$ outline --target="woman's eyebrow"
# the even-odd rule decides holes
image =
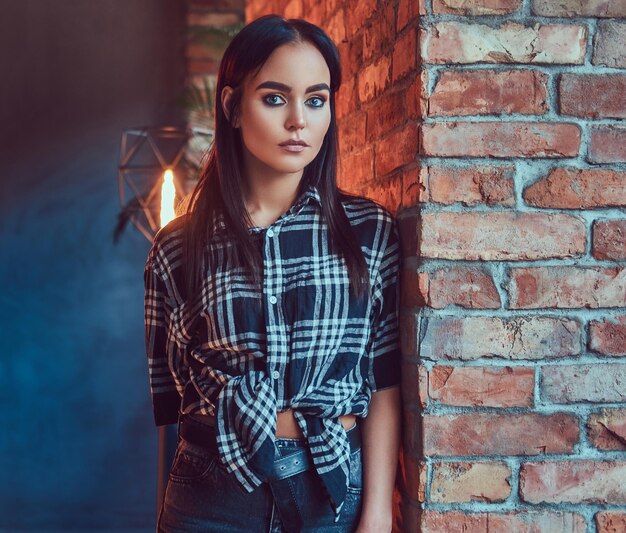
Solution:
[[[266,81],[257,86],[255,90],[263,89],[266,88],[280,90],[287,93],[291,92],[291,87],[285,84],[279,82],[273,81]],[[319,84],[313,85],[307,88],[305,92],[308,93],[323,90],[331,91],[327,83],[320,83]]]

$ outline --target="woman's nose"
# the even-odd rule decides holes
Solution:
[[[304,115],[304,111],[302,106],[298,104],[295,104],[291,106],[289,117],[288,116],[286,125],[288,129],[296,128],[301,129],[306,126],[306,121]]]

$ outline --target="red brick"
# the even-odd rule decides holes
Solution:
[[[362,39],[357,38],[350,41],[341,42],[337,44],[340,55],[340,57],[342,68],[342,78],[352,78],[357,75],[361,68],[363,62],[362,55]]]
[[[363,57],[366,62],[372,58],[381,54],[381,51],[386,50],[394,40],[395,36],[394,9],[393,1],[382,4],[385,7],[378,13],[372,26],[363,31],[362,36]]]
[[[483,204],[490,205],[513,206],[515,202],[513,177],[515,172],[515,167],[511,165],[500,166],[457,167],[449,166],[431,166],[423,168],[421,180],[427,187],[428,194],[423,200],[448,205],[459,202],[466,206]]]
[[[387,177],[383,180],[370,181],[360,187],[359,193],[364,196],[374,199],[380,203],[390,211],[396,217],[397,211],[401,204],[402,186],[402,173],[396,173]]]
[[[511,13],[518,10],[522,4],[522,0],[433,0],[433,12],[436,14],[453,14],[470,16],[477,15],[501,15]]]
[[[285,7],[283,14],[284,18],[301,18],[304,16],[303,9],[302,0],[290,0]]]
[[[356,90],[355,78],[348,78],[347,80],[343,81],[336,95],[336,115],[339,120],[356,110],[356,104],[358,101]]]
[[[510,467],[502,462],[485,462],[472,463],[458,462],[435,463],[433,466],[430,501],[441,503],[449,503],[479,501],[491,503],[505,500],[511,492],[511,486],[509,480],[511,473]]]
[[[402,205],[404,208],[413,206],[424,201],[425,189],[424,185],[420,181],[420,170],[418,166],[411,167],[410,165],[403,168],[403,190]]]
[[[623,533],[626,529],[626,512],[614,511],[601,511],[595,514],[597,533]]]
[[[356,150],[347,154],[342,153],[339,159],[339,170],[340,182],[344,184],[343,180],[350,179],[350,182],[355,184],[369,180],[374,176],[374,168],[373,170],[374,156],[372,145],[366,144],[362,150]],[[343,184],[338,186],[343,188]]]
[[[626,402],[626,364],[612,363],[595,363],[593,364],[565,365],[546,366],[542,367],[541,392],[543,398],[554,403],[587,402]]]
[[[403,28],[407,26],[410,22],[418,19],[418,15],[426,15],[425,0],[399,0],[398,5],[396,28],[397,33],[401,32]]]
[[[473,413],[450,415],[425,415],[423,422],[424,453],[428,456],[483,455],[536,455],[550,453],[572,453],[579,438],[578,420],[574,415],[563,413],[544,415],[536,413],[520,414]]]
[[[626,450],[626,409],[604,409],[597,413],[591,414],[588,419],[587,426],[589,440],[594,447],[603,450]]]
[[[585,533],[587,529],[584,517],[576,513],[565,511],[522,511],[504,514],[488,513],[471,513],[460,511],[437,512],[428,510],[421,515],[420,528],[420,533],[454,533],[458,532],[469,533]]]
[[[533,368],[517,367],[464,367],[436,366],[430,371],[428,392],[430,398],[436,402],[448,405],[463,406],[517,407],[529,407],[533,405],[534,373]]]
[[[423,124],[422,128],[423,134],[422,150],[424,155],[444,157],[544,157],[548,158],[577,156],[580,144],[580,129],[576,124],[517,122],[452,122],[448,123]]]
[[[626,68],[626,21],[610,20],[606,20],[598,23],[594,46],[592,61],[593,64],[615,68]]]
[[[370,107],[367,111],[367,139],[371,142],[379,138],[385,133],[405,123],[407,119],[407,99],[413,95],[407,94],[407,89],[400,87],[385,92],[378,100],[375,105]]]
[[[472,360],[484,357],[498,357],[511,360],[527,359],[531,360],[580,354],[581,329],[579,323],[570,319],[535,316],[510,318],[506,319],[494,317],[469,316],[464,318],[452,317],[423,317],[421,323],[421,334],[420,353],[421,357],[433,360],[455,359]]]
[[[563,168],[557,168],[552,170],[546,178],[541,179],[525,189],[523,193],[524,200],[530,205],[540,207],[574,209],[582,209],[626,206],[626,172],[607,170]]]
[[[600,127],[592,128],[591,135],[591,140],[588,158],[590,162],[597,163],[603,163],[626,162],[626,127],[608,127]]]
[[[592,231],[592,254],[594,258],[602,260],[626,261],[626,219],[614,220],[594,221]]]
[[[341,120],[340,125],[340,141],[342,149],[348,152],[361,149],[365,146],[366,134],[366,129],[367,115],[363,112],[357,112]]]
[[[510,300],[509,305],[511,309],[555,308],[599,308],[622,307],[626,306],[626,269],[617,267],[611,268],[567,266],[549,267],[537,267],[515,268],[510,271],[510,282],[508,288]]]
[[[428,102],[429,104],[428,115],[433,116],[506,114],[514,113],[529,114],[544,114],[547,110],[547,78],[546,74],[529,70],[514,70],[502,71],[488,70],[466,71],[444,70]]]
[[[626,4],[618,0],[560,0],[556,2],[553,0],[533,0],[532,7],[534,14],[543,16],[566,17],[586,16],[595,17],[615,17],[626,16]]]
[[[560,113],[564,115],[570,115],[588,118],[626,118],[626,75],[611,74],[592,75],[562,74],[559,81]]]
[[[355,34],[364,27],[364,23],[373,15],[377,5],[377,0],[362,0],[350,5],[347,14],[347,22],[346,27],[348,34],[348,38]]]
[[[366,102],[379,95],[387,88],[390,82],[390,59],[386,56],[382,56],[378,61],[363,68],[358,76],[358,93],[360,102]]]
[[[424,257],[459,260],[531,260],[549,258],[580,257],[585,251],[586,230],[584,222],[578,218],[567,214],[488,212],[424,212],[421,217],[421,243],[416,253]]]
[[[331,18],[326,26],[326,30],[328,34],[335,43],[340,43],[346,39],[346,30],[343,10],[337,10]]]
[[[493,280],[489,272],[481,268],[476,267],[454,266],[430,272],[419,273],[419,288],[417,305],[439,309],[443,309],[449,305],[457,305],[464,308],[475,309],[496,309],[500,307],[501,301]]]
[[[417,63],[416,29],[409,29],[401,38],[397,40],[394,46],[393,51],[392,79],[394,83],[416,69]]]
[[[521,465],[520,474],[520,496],[524,501],[535,504],[546,502],[551,503],[599,503],[622,504],[626,503],[626,485],[623,481],[626,477],[626,462],[614,461],[549,461],[537,463],[526,463]]]
[[[404,165],[415,161],[418,150],[418,131],[416,123],[409,123],[401,129],[389,135],[383,139],[377,142],[376,151],[376,176],[382,176]]]
[[[421,47],[423,58],[426,63],[458,63],[462,64],[483,62],[494,63],[542,63],[565,64],[582,64],[584,60],[587,36],[586,27],[573,24],[538,24],[534,26],[526,26],[508,21],[496,29],[485,25],[446,21],[437,23],[427,28],[421,35]]]
[[[591,351],[605,355],[616,356],[622,356],[626,355],[626,315],[622,315],[601,320],[592,320],[589,324],[589,348]]]

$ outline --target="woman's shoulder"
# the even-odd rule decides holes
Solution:
[[[356,229],[361,228],[365,230],[369,228],[373,231],[379,232],[380,230],[387,231],[395,224],[395,218],[388,208],[377,201],[370,198],[341,191],[340,196],[342,204],[352,227]]]
[[[159,229],[153,239],[151,247],[148,256],[147,263],[160,267],[161,270],[170,270],[181,259],[183,252],[183,236],[188,218],[188,214],[183,214],[175,218]]]

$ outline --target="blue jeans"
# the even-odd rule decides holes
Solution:
[[[287,478],[281,482],[286,490],[273,491],[267,481],[250,493],[246,493],[228,472],[213,452],[179,437],[178,444],[169,475],[157,527],[157,533],[203,533],[208,532],[231,533],[284,533],[288,531],[281,518],[284,513],[286,521],[294,513],[300,517],[303,524],[301,532],[320,532],[350,533],[356,530],[360,518],[362,503],[362,458],[360,449],[351,453],[348,491],[338,522],[334,523],[334,514],[325,493],[321,480],[313,468]],[[307,448],[305,439],[276,438],[277,456],[285,457],[299,448]]]

